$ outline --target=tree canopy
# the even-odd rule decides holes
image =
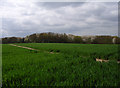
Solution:
[[[120,38],[116,36],[91,36],[87,37],[87,36],[85,37],[81,36],[77,36],[70,34],[66,35],[68,34],[63,33],[63,34],[49,32],[47,33],[36,33],[29,35],[24,38],[16,37],[7,37],[0,39],[1,42],[1,39],[3,44],[12,43],[74,43],[89,44],[120,44]]]

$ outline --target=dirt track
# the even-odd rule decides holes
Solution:
[[[9,44],[9,45],[18,47],[23,48],[30,50],[40,51],[40,50],[28,47],[20,46],[13,44]],[[46,53],[55,54],[59,54],[54,52],[49,52],[45,51]]]
[[[27,47],[15,45],[16,44],[10,44],[8,45],[19,47],[31,50],[34,50],[39,51],[39,50]]]

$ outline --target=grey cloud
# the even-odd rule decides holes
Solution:
[[[18,24],[14,22],[14,19],[4,18],[2,20],[2,29],[6,31],[7,31],[8,34],[7,35],[4,33],[1,35],[4,37],[9,36],[13,36],[22,37],[32,33],[33,31],[32,32],[29,30],[25,30],[27,29]]]
[[[16,18],[13,17],[9,18],[3,18],[3,24],[2,22],[3,29],[9,34],[3,34],[3,36],[20,36],[20,37],[28,35],[33,33],[46,32],[47,32],[68,33],[78,35],[92,35],[101,34],[117,35],[117,20],[118,20],[116,12],[113,13],[115,14],[111,14],[111,11],[117,11],[117,3],[81,3],[75,2],[77,3],[71,2],[48,2],[42,3],[39,2],[34,4],[33,8],[29,8],[23,7],[30,10],[29,11],[23,10],[25,11],[19,10],[22,12],[18,12],[21,14],[20,17]],[[66,9],[64,8],[62,7],[66,7]]]
[[[47,9],[56,9],[57,8],[69,6],[76,7],[84,4],[84,2],[46,2],[40,3],[42,2],[36,2],[36,5],[41,6]]]
[[[35,13],[24,12],[24,13],[21,14],[23,15],[30,16],[31,15],[35,15]]]

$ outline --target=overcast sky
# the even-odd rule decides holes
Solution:
[[[24,37],[27,35],[35,33],[50,32],[60,33],[64,33],[78,35],[82,36],[83,35],[118,35],[118,3],[116,2],[71,2],[29,2],[26,0],[26,2],[23,0],[24,1],[8,0],[2,0],[2,3],[0,3],[0,7],[2,14],[2,30],[1,28],[2,33],[2,37],[8,37],[13,36],[20,37]]]

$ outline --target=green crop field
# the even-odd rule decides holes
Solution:
[[[120,52],[117,44],[71,44],[65,43],[67,44],[59,43],[18,43],[16,45],[29,47],[40,50],[39,51],[31,50],[5,44],[2,45],[2,83],[3,87],[16,86],[16,88],[17,88],[17,86],[54,86],[83,86],[81,87],[90,86],[96,86],[94,87],[103,86],[114,86],[118,87],[120,83],[120,72],[119,67],[120,69],[120,64],[116,61],[120,60],[119,55]],[[110,61],[108,62],[96,62],[95,58],[106,59]]]

